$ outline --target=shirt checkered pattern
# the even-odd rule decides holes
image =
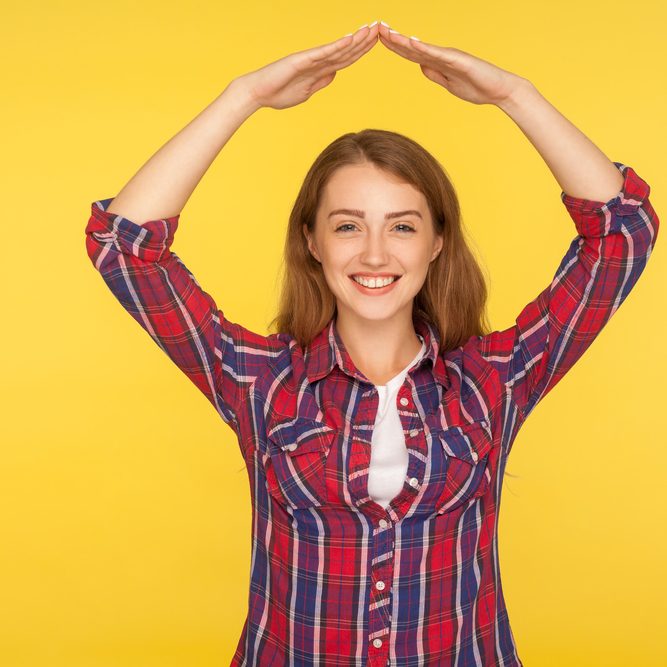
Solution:
[[[525,418],[580,358],[638,281],[655,243],[659,221],[649,201],[649,186],[630,167],[614,162],[625,178],[620,193],[606,203],[560,195],[577,231],[549,285],[520,311],[513,326],[469,339],[457,349],[442,351],[436,330],[429,322],[413,317],[414,327],[426,342],[426,354],[408,373],[396,399],[410,460],[402,489],[385,510],[368,496],[368,477],[372,431],[378,403],[377,389],[353,364],[332,319],[303,351],[288,334],[261,335],[228,320],[171,248],[180,215],[138,224],[106,210],[112,199],[94,201],[86,228],[87,254],[117,300],[197,387],[236,434],[249,476],[252,505],[251,579],[246,620],[231,665],[236,666],[400,666],[513,667],[521,665],[511,628],[500,582],[497,529],[503,474],[513,442]]]

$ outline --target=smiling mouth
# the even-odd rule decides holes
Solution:
[[[356,283],[368,289],[380,289],[388,286],[398,281],[401,277],[401,275],[385,276],[374,278],[368,278],[364,276],[358,276],[353,274],[348,277]]]

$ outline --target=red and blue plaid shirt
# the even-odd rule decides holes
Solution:
[[[462,667],[521,666],[501,589],[497,541],[498,514],[503,474],[513,441],[526,417],[579,359],[630,292],[644,268],[655,243],[659,221],[648,199],[650,188],[630,167],[614,162],[625,178],[620,194],[606,203],[560,195],[578,230],[549,285],[521,310],[511,328],[469,338],[464,345],[446,352],[440,349],[436,328],[421,319],[412,320],[428,351],[409,371],[396,399],[410,460],[402,489],[385,510],[368,496],[368,473],[378,394],[372,383],[354,366],[332,320],[303,352],[288,334],[261,335],[228,320],[171,248],[180,215],[139,224],[106,211],[112,199],[95,200],[85,232],[88,255],[115,297],[207,398],[236,434],[249,476],[252,504],[251,579],[246,620],[231,664],[235,666],[453,666]]]

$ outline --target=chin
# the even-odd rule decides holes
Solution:
[[[405,308],[405,304],[392,307],[377,307],[367,306],[363,308],[353,307],[347,304],[344,307],[345,312],[359,319],[370,321],[388,321],[395,317],[399,312]],[[339,306],[337,309],[340,314],[341,310]]]

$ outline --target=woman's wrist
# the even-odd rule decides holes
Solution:
[[[263,106],[253,95],[251,86],[246,82],[245,75],[241,75],[230,82],[227,88],[233,91],[240,109],[242,109],[249,116],[256,111],[263,107]]]
[[[516,75],[516,81],[511,93],[502,101],[495,105],[509,116],[512,117],[518,110],[527,106],[529,98],[537,93],[537,90],[530,80]]]

